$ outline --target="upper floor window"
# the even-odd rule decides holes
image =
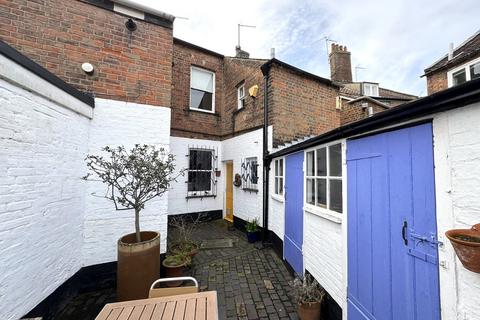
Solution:
[[[466,82],[475,79],[480,78],[480,57],[463,65],[451,70],[447,73],[448,75],[448,83],[449,87],[455,86]]]
[[[274,193],[277,195],[283,196],[284,182],[284,171],[283,166],[284,168],[284,162],[283,158],[274,161],[274,185],[275,183],[274,189]]]
[[[363,95],[366,96],[374,96],[378,97],[379,95],[379,88],[378,84],[374,83],[368,83],[364,82],[363,85]]]
[[[306,170],[305,174],[306,192],[306,197],[305,201],[307,206],[310,205],[341,213],[343,201],[342,192],[342,148],[340,143],[320,148],[306,152]]]
[[[213,72],[202,69],[195,67],[191,67],[190,94],[190,108],[196,110],[214,113],[215,87],[215,75]]]
[[[237,87],[237,105],[238,109],[240,109],[244,107],[245,99],[245,85],[243,82],[241,85]]]
[[[188,180],[188,196],[197,196],[212,195],[212,185],[214,174],[214,168],[213,164],[214,158],[214,151],[206,149],[195,149],[191,148],[193,149],[189,149],[189,157]]]

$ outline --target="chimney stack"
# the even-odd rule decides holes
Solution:
[[[275,58],[275,48],[271,48],[271,57],[272,59]]]
[[[351,56],[351,53],[348,51],[346,46],[335,44],[331,44],[331,51],[329,55],[329,59],[331,76],[331,81],[344,82],[352,82]]]
[[[454,44],[452,43],[449,44],[448,60],[449,60],[453,59],[454,49]]]
[[[236,54],[235,57],[238,58],[243,58],[248,59],[249,57],[249,53],[241,49],[241,48],[238,44],[235,49],[236,50]]]

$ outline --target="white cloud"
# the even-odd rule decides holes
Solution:
[[[399,0],[395,1],[355,0],[322,0],[312,1],[290,0],[245,0],[240,2],[211,0],[195,1],[180,0],[160,2],[153,0],[137,1],[174,15],[188,18],[188,20],[176,19],[173,35],[180,38],[227,55],[233,55],[237,39],[237,23],[257,25],[255,29],[241,29],[241,46],[254,57],[268,58],[271,46],[276,48],[277,57],[288,63],[328,78],[329,72],[324,36],[328,36],[349,48],[352,53],[352,66],[360,64],[368,69],[358,71],[359,80],[378,81],[382,86],[417,94],[426,95],[426,84],[424,79],[419,78],[425,68],[446,53],[450,41],[458,44],[477,31],[480,2],[476,0]]]

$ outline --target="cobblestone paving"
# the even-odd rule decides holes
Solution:
[[[289,283],[293,279],[272,248],[256,249],[254,245],[247,243],[245,234],[239,231],[228,227],[224,221],[218,220],[212,222],[201,224],[195,236],[196,240],[229,238],[233,240],[234,244],[232,248],[211,249],[201,250],[195,257],[192,269],[188,272],[198,279],[201,291],[216,290],[218,295],[219,313],[219,319],[297,319],[296,310]],[[116,300],[114,287],[81,294],[74,298],[60,313],[55,319],[84,320],[94,318],[105,304]]]

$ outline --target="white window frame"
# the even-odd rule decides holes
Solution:
[[[213,183],[212,178],[215,173],[214,163],[215,151],[216,150],[210,149],[190,148],[188,149],[189,159],[188,168],[188,172],[210,172],[210,177],[211,181],[209,190],[192,191],[188,191],[188,185],[187,188],[187,197],[199,197],[212,195],[213,191]],[[189,168],[190,164],[191,151],[210,152],[211,152],[211,161],[212,161],[210,170],[205,170],[193,169]],[[187,175],[187,184],[188,182],[189,177]]]
[[[362,87],[363,85],[363,95],[365,96],[369,96],[378,97],[379,95],[379,86],[377,83],[363,82]],[[366,89],[365,91],[366,85],[369,86],[370,86],[372,92],[371,93],[373,94],[366,94]],[[373,90],[374,89],[376,90]]]
[[[194,66],[190,66],[190,79],[189,96],[190,100],[189,101],[189,109],[201,112],[210,113],[214,114],[215,112],[215,101],[216,83],[215,72],[205,69]],[[212,104],[212,110],[206,110],[198,108],[192,107],[192,99],[191,95],[192,83],[192,70],[196,70],[198,71],[210,73],[213,77],[212,82],[213,80]]]
[[[273,164],[273,191],[271,194],[272,198],[282,202],[284,201],[285,191],[285,159],[286,158],[282,157],[280,158],[274,159]],[[282,186],[282,193],[278,193],[274,190],[277,186],[280,187],[280,179],[282,179],[281,188]],[[276,172],[278,173],[277,169],[280,161],[283,163],[282,168],[280,175],[276,174]],[[278,183],[277,181],[278,178]]]
[[[466,82],[471,81],[470,68],[471,65],[478,63],[480,63],[480,57],[478,58],[467,62],[462,65],[452,69],[447,72],[448,84],[449,88],[453,86],[453,74],[463,69],[465,70],[466,80]]]
[[[246,96],[245,87],[245,83],[243,83],[237,87],[237,109],[239,110],[245,107],[244,106]],[[243,90],[243,94],[241,97],[240,92],[242,88]]]
[[[304,164],[303,168],[304,174],[304,197],[303,202],[305,211],[322,217],[337,223],[341,223],[346,212],[345,201],[345,193],[346,173],[344,169],[345,155],[345,143],[342,141],[335,141],[330,143],[317,146],[304,150]],[[342,180],[342,213],[330,209],[330,186],[329,179],[334,180]],[[335,176],[330,176],[330,171],[329,146],[340,144],[341,148],[341,177]],[[323,178],[327,180],[326,193],[326,208],[317,206],[317,188],[316,178]],[[326,148],[326,158],[327,176],[317,176],[317,149]],[[315,185],[315,204],[307,203],[307,178],[314,179]],[[315,168],[313,176],[307,176],[307,153],[314,151],[314,158]]]

